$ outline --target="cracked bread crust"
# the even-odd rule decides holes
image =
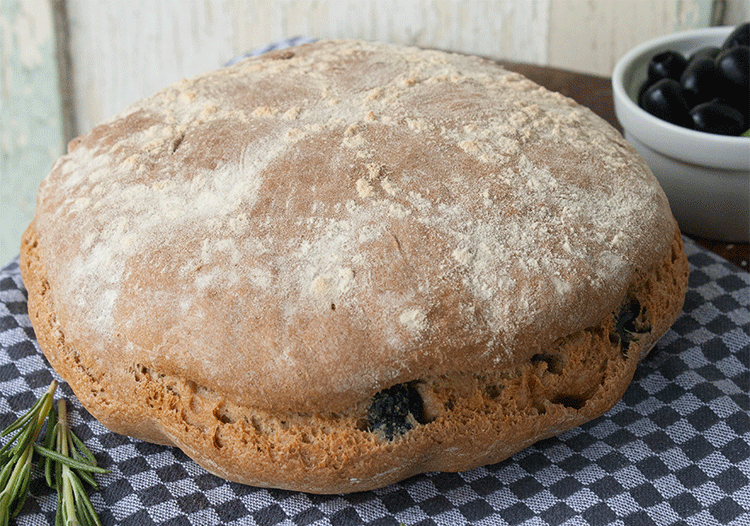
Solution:
[[[529,444],[598,416],[619,399],[637,364],[680,313],[687,283],[687,263],[666,198],[643,162],[619,134],[591,112],[483,59],[395,46],[347,41],[319,43],[271,54],[183,82],[140,102],[73,142],[40,188],[36,217],[22,240],[22,273],[29,292],[29,310],[42,350],[90,412],[114,431],[181,448],[211,472],[243,483],[325,493],[372,489],[426,470],[460,470],[503,459]],[[384,395],[397,385],[408,400],[403,404]],[[377,418],[395,419],[398,406],[414,407],[383,427]],[[372,411],[376,397],[389,409]]]

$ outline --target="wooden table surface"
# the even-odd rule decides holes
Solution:
[[[559,92],[588,107],[622,132],[621,127],[615,116],[612,93],[611,80],[608,78],[574,72],[566,70],[501,61],[499,62],[508,69],[520,73],[548,89]],[[686,234],[702,246],[732,262],[744,270],[749,271],[750,247],[749,243],[728,243]]]

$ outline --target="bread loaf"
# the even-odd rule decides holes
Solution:
[[[149,441],[177,446],[212,473],[244,484],[332,494],[375,488],[430,470],[458,471],[502,460],[528,445],[598,417],[622,397],[636,366],[681,312],[688,272],[680,234],[664,194],[642,159],[616,130],[585,108],[487,60],[469,56],[361,41],[325,41],[274,52],[181,82],[137,103],[72,142],[39,189],[36,214],[22,241],[22,269],[33,326],[44,353],[87,409],[111,430]]]

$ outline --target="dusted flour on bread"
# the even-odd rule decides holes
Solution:
[[[517,448],[598,415],[619,398],[637,361],[672,322],[681,308],[686,270],[677,231],[666,198],[643,161],[615,130],[586,108],[481,58],[358,41],[331,41],[279,51],[176,84],[138,103],[71,143],[39,190],[37,214],[26,236],[26,283],[44,282],[29,301],[46,319],[36,328],[45,352],[92,413],[115,430],[180,446],[210,470],[242,482],[326,492],[373,487],[425,469],[460,469],[503,458]],[[484,443],[482,455],[433,448],[452,432],[473,433],[465,415],[453,429],[450,412],[464,402],[442,400],[451,389],[470,400],[479,388],[491,399],[500,401],[500,378],[523,378],[530,366],[580,376],[561,383],[565,396],[538,391],[535,411],[548,419],[526,422],[518,395],[509,395],[519,415],[496,414],[490,427],[517,420],[519,438],[510,448]],[[273,461],[307,466],[289,482],[248,472],[264,462],[248,453],[257,439],[279,447],[287,431],[304,443]],[[374,465],[419,434],[428,443],[406,469],[387,476]],[[341,442],[352,448],[333,469],[325,459],[299,460]],[[401,412],[397,423],[374,423],[375,415]],[[621,315],[623,305],[635,304],[633,316]],[[582,373],[593,363],[601,363],[593,376]]]

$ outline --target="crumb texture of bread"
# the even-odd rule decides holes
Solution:
[[[34,330],[47,357],[90,412],[112,430],[154,442],[177,445],[212,473],[247,484],[326,493],[376,488],[427,470],[457,471],[502,460],[530,444],[600,416],[622,396],[638,364],[681,311],[689,273],[681,239],[664,194],[643,161],[620,134],[586,108],[481,58],[362,41],[326,41],[268,54],[176,84],[131,107],[72,142],[39,189],[36,217],[21,241],[21,266]]]

